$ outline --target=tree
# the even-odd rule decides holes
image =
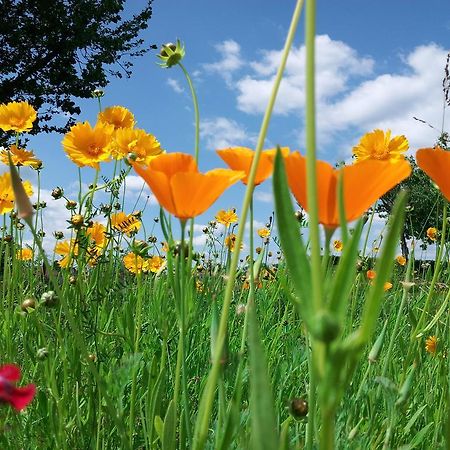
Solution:
[[[126,20],[122,17],[125,0],[2,0],[0,11],[0,103],[26,100],[39,111],[38,120],[31,133],[58,131],[65,132],[75,121],[74,116],[80,114],[80,108],[76,105],[75,98],[88,98],[96,88],[105,87],[108,83],[108,76],[122,77],[131,75],[132,63],[130,59],[144,54],[151,46],[144,47],[144,40],[139,37],[140,32],[147,27],[152,14],[151,0],[147,0],[142,10]],[[63,114],[68,117],[66,125],[60,126],[51,123],[54,114]],[[7,135],[0,136],[0,142],[5,142]]]
[[[383,196],[377,204],[376,210],[382,217],[386,217],[391,214],[395,199],[400,190],[404,189],[408,191],[408,204],[406,212],[405,223],[401,238],[401,247],[403,256],[408,257],[409,253],[407,242],[410,239],[421,240],[425,248],[427,242],[425,237],[426,231],[429,227],[435,227],[441,229],[442,225],[443,215],[442,205],[444,200],[437,189],[433,185],[429,178],[416,164],[414,157],[408,157],[412,167],[412,175]],[[437,143],[443,149],[450,150],[450,141],[448,133],[442,133]]]

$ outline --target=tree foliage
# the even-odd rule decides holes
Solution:
[[[91,97],[93,90],[107,85],[109,76],[131,76],[132,58],[144,54],[149,48],[139,36],[140,32],[147,27],[152,14],[151,0],[146,0],[143,9],[128,19],[123,18],[125,0],[2,0],[0,11],[0,103],[26,100],[39,110],[38,120],[32,133],[56,131],[64,133],[74,122],[74,116],[81,113],[75,99]],[[55,125],[51,119],[56,114],[67,116],[67,122],[62,126]]]
[[[426,247],[427,242],[426,237],[426,230],[430,227],[435,227],[441,230],[443,217],[442,205],[443,199],[438,189],[436,189],[427,175],[418,167],[413,156],[408,157],[412,167],[412,175],[383,196],[377,204],[377,211],[381,217],[386,217],[391,214],[393,205],[396,197],[400,190],[404,189],[408,191],[408,204],[407,208],[404,228],[401,239],[402,252],[404,256],[408,256],[407,240],[413,239],[422,241],[422,246]],[[442,149],[450,150],[450,141],[447,133],[443,133],[437,143]]]

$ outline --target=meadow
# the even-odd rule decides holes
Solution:
[[[410,241],[408,257],[401,255],[399,245],[409,193],[399,192],[377,249],[369,238],[377,200],[412,174],[406,155],[408,143],[406,136],[391,136],[390,130],[369,130],[349,153],[351,163],[337,166],[316,159],[314,5],[306,9],[306,153],[280,146],[264,150],[267,129],[303,4],[298,1],[255,150],[237,146],[216,151],[224,165],[203,174],[200,170],[198,105],[194,86],[183,64],[185,51],[181,41],[163,46],[158,58],[165,69],[182,70],[192,94],[197,134],[192,154],[163,151],[156,137],[136,127],[134,113],[121,106],[103,107],[101,90],[92,93],[99,106],[98,123],[78,122],[62,139],[62,148],[75,166],[92,168],[93,179],[85,190],[81,181],[77,199],[67,197],[62,186],[53,189],[51,201],[65,203],[68,227],[55,235],[57,242],[53,252],[43,250],[45,201],[30,202],[33,186],[20,176],[23,165],[36,170],[38,180],[47,176],[40,160],[22,145],[38,114],[26,101],[0,105],[0,129],[11,134],[12,145],[0,153],[5,169],[0,177],[0,214],[4,215],[0,235],[2,314],[0,341],[0,449],[124,449],[379,449],[447,448],[449,444],[449,289],[447,201],[450,197],[450,151],[435,145],[414,152],[417,164],[437,187],[431,204],[443,214],[442,229],[425,229],[423,239],[437,247],[434,261],[415,260],[416,243]],[[127,174],[138,174],[160,203],[160,214],[152,220],[139,211],[123,210]],[[262,229],[254,226],[253,192],[262,182],[273,184],[274,212]],[[235,182],[247,186],[240,210],[216,210],[213,203]],[[193,246],[194,218],[208,211],[205,246]],[[113,178],[102,177],[102,167],[108,163],[115,168]],[[250,239],[243,242],[247,225]]]

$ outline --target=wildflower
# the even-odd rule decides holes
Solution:
[[[93,127],[87,122],[79,123],[71,127],[70,131],[65,135],[62,141],[63,148],[67,155],[74,163],[80,167],[88,166],[98,170],[100,162],[108,161],[110,158],[110,146],[114,130],[113,126],[99,122]]]
[[[129,253],[123,257],[123,262],[127,270],[128,270],[132,273],[137,274],[139,274],[146,271],[147,267],[146,266],[146,262],[143,257],[134,253],[131,252]]]
[[[164,68],[169,68],[177,64],[184,58],[185,54],[184,46],[177,38],[177,44],[170,43],[164,44],[161,49],[159,55],[156,56],[163,61],[160,65]]]
[[[9,403],[15,410],[19,411],[25,408],[33,399],[35,395],[36,389],[34,383],[23,387],[16,387],[15,384],[21,377],[21,372],[19,367],[11,364],[6,365],[0,366],[0,403]]]
[[[88,263],[92,266],[95,265],[99,257],[100,257],[108,243],[108,240],[106,236],[106,227],[102,224],[98,222],[94,222],[91,226],[86,229],[86,235],[89,239],[89,246],[87,252],[89,259]]]
[[[159,142],[153,135],[146,133],[143,129],[120,128],[115,132],[114,139],[111,149],[112,156],[116,159],[121,159],[132,153],[134,161],[140,164],[148,165],[153,158],[163,152]]]
[[[348,222],[352,221],[360,217],[375,201],[405,178],[411,173],[411,166],[405,159],[395,162],[368,160],[360,163],[335,169],[329,164],[323,161],[317,161],[316,166],[317,177],[319,222],[327,228],[333,229],[339,226],[338,199],[338,179],[341,178],[343,183],[343,196],[346,218]],[[288,155],[285,160],[288,183],[297,201],[304,209],[308,210],[306,190],[306,159],[297,152]]]
[[[119,212],[111,215],[111,227],[117,231],[121,232],[125,234],[130,237],[138,232],[141,226],[141,221],[132,214],[128,214],[128,215],[123,212]]]
[[[266,238],[270,236],[270,229],[266,228],[262,228],[257,230],[257,234],[262,238]]]
[[[78,257],[78,244],[75,239],[62,241],[57,243],[54,250],[55,253],[64,257],[58,261],[58,265],[62,268],[67,268],[74,258]]]
[[[82,226],[84,222],[84,216],[80,214],[75,214],[71,217],[70,222],[75,228],[78,228]]]
[[[433,148],[424,148],[417,151],[416,156],[417,164],[431,179],[437,185],[444,196],[448,200],[450,200],[450,182],[448,175],[450,168],[450,152],[446,151],[439,147]]]
[[[147,260],[146,263],[147,270],[153,273],[158,273],[166,264],[166,260],[158,256],[153,256]]]
[[[108,107],[98,114],[98,122],[109,125],[113,126],[115,130],[126,128],[133,128],[136,122],[133,114],[126,108],[122,106],[111,106],[113,107]]]
[[[337,252],[341,252],[343,249],[343,245],[342,241],[338,240],[334,240],[333,245],[334,250]]]
[[[433,335],[428,337],[425,342],[425,349],[428,353],[435,354],[437,349],[437,345],[438,339],[437,337]]]
[[[233,223],[237,222],[238,221],[238,217],[236,213],[236,211],[233,207],[233,209],[225,210],[227,211],[223,210],[218,211],[215,217],[216,221],[221,224],[225,225],[227,227]]]
[[[407,261],[406,262],[406,258],[402,255],[399,255],[396,257],[396,261],[399,265],[404,266],[405,266]]]
[[[19,260],[28,261],[32,259],[33,257],[33,253],[32,249],[31,249],[27,247],[17,250],[16,254],[16,258]]]
[[[432,241],[436,241],[437,240],[437,236],[438,232],[437,228],[433,227],[429,227],[426,232],[427,237]]]
[[[393,284],[391,282],[387,281],[386,281],[383,286],[385,292],[389,290],[393,287]]]
[[[9,104],[0,104],[0,128],[4,131],[26,132],[32,129],[34,120],[36,120],[37,114],[34,108],[27,102],[10,102]]]
[[[14,206],[15,197],[12,185],[11,177],[9,172],[0,175],[0,214],[10,213],[13,210]],[[30,196],[33,194],[31,183],[28,181],[23,182],[23,186],[27,195]]]
[[[233,233],[229,233],[225,238],[224,244],[232,253],[235,249],[235,247],[236,235]],[[243,246],[241,243],[241,250]]]
[[[204,286],[203,284],[200,280],[196,280],[196,290],[198,293],[202,293],[204,290]]]
[[[160,154],[146,166],[142,166],[136,163],[132,163],[135,170],[147,183],[162,206],[181,220],[186,220],[200,215],[210,207],[226,189],[244,176],[243,172],[224,169],[215,169],[204,174],[199,172],[193,157],[187,154],[180,153]]]
[[[234,148],[229,148],[216,151],[217,153],[231,169],[242,171],[246,174],[242,181],[245,185],[248,183],[248,179],[255,152],[249,148],[241,147],[236,147]],[[255,178],[254,185],[257,186],[267,179],[272,174],[273,168],[273,158],[276,152],[276,149],[269,149],[261,152],[260,158]],[[287,156],[290,149],[285,147],[281,149],[283,156]]]
[[[373,270],[371,269],[366,272],[367,279],[368,278],[370,280],[374,280],[376,276],[376,272]]]
[[[35,169],[39,169],[42,165],[42,161],[36,158],[33,152],[18,148],[16,145],[12,145],[9,150],[9,155],[10,153],[13,165],[18,166],[29,166]],[[0,151],[0,161],[9,166],[9,161],[8,150],[4,149]]]
[[[353,154],[356,158],[356,162],[360,162],[366,160],[385,160],[395,162],[404,159],[404,153],[408,150],[409,146],[408,141],[404,135],[395,136],[395,137],[391,139],[391,130],[384,131],[376,128],[374,131],[364,135],[357,146],[353,147]]]

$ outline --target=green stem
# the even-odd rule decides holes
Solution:
[[[231,261],[227,284],[225,291],[221,317],[214,354],[215,355],[205,388],[201,401],[195,429],[194,440],[192,449],[196,450],[204,448],[208,432],[212,408],[221,365],[220,363],[226,337],[229,311],[236,277],[237,268],[239,260],[239,251],[241,243],[243,239],[247,214],[251,200],[256,172],[258,167],[259,161],[277,94],[283,75],[289,53],[295,34],[301,11],[303,4],[303,0],[298,0],[293,15],[282,55],[281,60],[263,120],[257,143],[253,160],[248,179],[248,183],[243,202],[240,222],[236,240],[236,250]]]

